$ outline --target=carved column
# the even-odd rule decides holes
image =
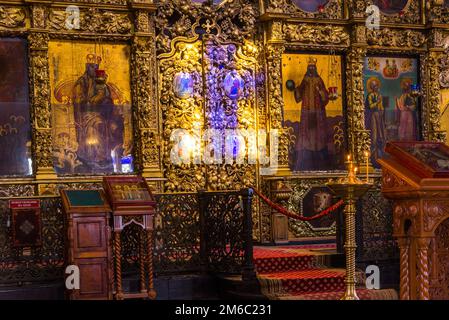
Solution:
[[[417,238],[417,268],[418,270],[417,275],[418,281],[417,296],[419,300],[430,300],[429,283],[430,278],[429,263],[429,259],[428,255],[430,242],[430,238]]]
[[[410,273],[409,269],[410,259],[410,241],[409,237],[401,237],[397,239],[399,247],[400,253],[400,300],[410,300]]]
[[[279,129],[279,146],[278,150],[279,154],[279,165],[277,175],[281,176],[290,175],[291,173],[288,163],[288,150],[290,143],[290,132],[288,128],[283,127],[283,110],[284,104],[282,94],[282,55],[285,51],[285,47],[283,41],[272,41],[266,46],[267,72],[269,76],[267,80],[268,94],[269,101],[268,105],[270,109],[269,114],[270,118],[268,130]]]
[[[426,94],[427,98],[426,108],[423,109],[423,134],[425,140],[446,142],[446,132],[441,129],[440,121],[441,117],[441,111],[440,109],[441,99],[439,78],[440,76],[440,60],[442,56],[442,52],[434,51],[428,52],[427,61],[427,67],[424,71],[425,75],[426,75],[425,80],[427,83],[427,90]]]
[[[135,159],[135,163],[138,170],[146,178],[163,177],[161,165],[160,152],[160,116],[158,111],[156,99],[157,95],[155,86],[156,80],[155,34],[154,21],[153,6],[133,4],[136,8],[135,21],[136,32],[132,46],[132,71],[133,109],[134,127]]]
[[[52,130],[51,115],[50,92],[49,76],[48,55],[48,47],[49,37],[47,33],[38,29],[32,29],[28,37],[29,45],[29,62],[31,90],[30,88],[31,104],[32,126],[33,152],[34,167],[37,180],[50,179],[56,179],[56,174],[53,166],[52,153]],[[33,24],[37,27],[44,27],[43,22],[43,8],[40,6],[33,6]],[[42,20],[38,17],[41,16]]]
[[[346,71],[347,81],[347,99],[349,135],[349,149],[358,163],[363,163],[366,161],[364,156],[365,152],[370,152],[370,147],[371,143],[370,138],[370,131],[365,129],[365,120],[363,74],[363,67],[366,54],[366,47],[354,47],[349,50],[346,63],[347,67]]]

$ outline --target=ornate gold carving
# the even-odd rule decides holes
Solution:
[[[438,5],[434,3],[430,3],[430,1],[428,1],[428,7],[431,7],[427,11],[427,17],[430,22],[437,23],[449,23],[449,8],[446,7],[442,5]]]
[[[293,42],[297,42],[307,44],[333,45],[337,45],[348,46],[350,42],[350,38],[348,33],[344,27],[327,25],[311,25],[305,24],[295,25],[289,24],[284,26],[283,31],[285,35],[286,40]]]
[[[426,42],[426,37],[422,32],[410,30],[396,30],[388,28],[382,28],[379,30],[367,30],[367,43],[371,45],[381,46],[388,47],[395,47],[403,49],[406,48],[422,48]]]
[[[254,1],[248,0],[230,0],[220,6],[214,6],[212,2],[206,2],[201,5],[196,4],[191,1],[179,0],[160,0],[156,19],[157,37],[157,47],[158,53],[167,52],[172,51],[171,42],[178,37],[193,38],[197,36],[197,28],[201,28],[206,34],[213,34],[216,40],[223,42],[230,41],[241,43],[253,37],[256,31],[256,18],[258,14],[258,9]]]
[[[309,12],[305,12],[288,0],[268,0],[266,11],[268,13],[280,13],[285,14],[292,15],[296,17],[318,19],[343,19],[343,1],[339,0],[331,0],[320,10],[314,13]]]
[[[48,196],[53,195],[60,196],[60,190],[63,189],[89,190],[96,189],[102,189],[102,181],[97,182],[93,182],[79,181],[81,182],[51,183],[44,183],[38,185],[38,192],[39,196]]]
[[[366,49],[362,47],[354,47],[348,52],[346,64],[347,66],[346,72],[347,96],[349,131],[349,139],[350,149],[356,158],[358,163],[363,163],[364,159],[363,159],[365,152],[370,151],[370,136],[369,131],[365,130],[365,111],[363,77],[363,65],[366,54]]]
[[[202,43],[198,41],[192,44],[180,43],[175,45],[175,49],[170,55],[164,56],[160,59],[158,71],[160,75],[159,87],[158,91],[159,103],[163,116],[164,121],[163,134],[163,152],[164,174],[167,179],[165,186],[168,191],[193,191],[206,187],[206,168],[199,164],[192,163],[178,166],[172,163],[170,158],[170,154],[173,144],[170,139],[174,130],[178,129],[193,130],[202,128],[204,122],[203,103],[203,91],[202,74],[201,53]],[[175,95],[174,90],[174,76],[181,72],[191,75],[193,82],[193,93],[191,97],[187,99],[182,99]]]
[[[7,185],[0,185],[0,198],[19,197],[30,197],[35,195],[35,190],[34,185],[30,184],[9,184]]]
[[[283,25],[282,21],[276,20],[271,25],[271,40],[283,40],[285,36],[283,29]]]
[[[428,120],[427,121],[424,132],[425,137],[429,140],[445,142],[445,132],[442,132],[440,122],[441,115],[440,106],[440,83],[439,83],[441,60],[440,60],[442,56],[440,52],[431,52],[428,54],[427,65],[427,77],[428,97],[427,108],[423,110],[423,118]]]
[[[269,44],[265,50],[265,54],[267,62],[267,71],[270,76],[268,77],[267,82],[269,97],[270,115],[269,113],[270,127],[272,129],[278,129],[280,134],[279,147],[279,159],[280,171],[277,175],[285,174],[289,174],[288,164],[289,162],[289,149],[294,141],[294,138],[291,133],[291,129],[283,126],[283,119],[282,117],[284,104],[282,94],[282,55],[285,50],[285,46],[278,44]]]
[[[33,137],[33,155],[36,175],[37,179],[55,178],[56,176],[53,168],[52,153],[51,115],[50,99],[48,59],[48,44],[49,38],[47,33],[31,33],[28,38],[30,50],[30,65],[31,69],[30,78],[30,82],[32,85],[31,94],[31,111],[34,121],[32,121]]]
[[[23,8],[16,8],[10,7],[0,6],[0,27],[9,28],[17,28],[24,27],[25,25],[25,20],[26,16],[25,11]]]
[[[31,18],[32,16],[31,22],[33,27],[36,28],[43,29],[45,28],[46,20],[47,20],[46,13],[46,7],[41,5],[35,5],[32,7]]]
[[[101,34],[105,33],[110,34],[129,34],[132,29],[132,23],[128,13],[118,13],[110,11],[102,10],[95,8],[89,8],[84,11],[80,9],[80,29],[67,30],[66,25],[66,20],[69,14],[64,10],[56,9],[52,9],[49,14],[49,21],[48,26],[50,30],[55,30],[59,31],[63,30],[80,32],[97,33]]]
[[[160,150],[161,144],[159,126],[159,114],[157,109],[156,96],[155,79],[157,71],[155,65],[155,51],[154,34],[150,33],[146,36],[136,37],[133,42],[132,68],[133,72],[132,83],[134,102],[135,108],[133,108],[137,126],[134,130],[135,134],[134,141],[135,141],[136,165],[143,173],[144,176],[149,177],[149,176],[158,177],[162,176],[162,171],[160,161]]]

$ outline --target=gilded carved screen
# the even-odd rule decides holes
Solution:
[[[243,55],[240,48],[235,44],[218,45],[213,42],[195,41],[191,43],[178,42],[172,53],[161,55],[159,66],[160,106],[163,112],[165,141],[164,150],[164,162],[167,179],[166,186],[169,191],[188,191],[206,188],[213,190],[223,190],[238,189],[244,186],[254,185],[256,181],[255,166],[248,161],[249,145],[248,138],[238,139],[238,137],[225,134],[256,130],[254,60]],[[174,154],[183,158],[182,164],[173,161]],[[241,156],[244,163],[237,163]],[[229,142],[232,146],[232,150],[228,150]],[[177,136],[181,131],[183,136]]]
[[[103,174],[132,172],[132,121],[129,59],[130,51],[128,45],[51,41],[49,45],[50,76],[53,130],[53,148],[54,166],[57,173],[62,175],[85,174]]]
[[[10,39],[2,38],[0,41],[0,152],[0,176],[26,176],[32,174],[31,163],[31,131],[30,126],[29,103],[27,53],[27,45],[25,40],[17,39]]]

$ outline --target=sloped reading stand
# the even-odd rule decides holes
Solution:
[[[449,299],[449,250],[447,243],[449,232],[449,147],[442,143],[434,142],[389,142],[386,147],[387,157],[378,161],[382,167],[382,192],[386,198],[393,200],[393,233],[398,242],[400,253],[400,296],[401,300],[418,299]]]
[[[153,282],[153,218],[156,203],[149,187],[144,178],[135,176],[113,176],[113,177],[103,177],[103,184],[110,205],[112,210],[113,224],[113,245],[115,268],[115,283],[114,298],[119,300],[135,298],[146,298],[155,299],[156,295]],[[139,226],[144,230],[140,234],[139,251],[140,285],[140,292],[136,293],[127,293],[123,292],[122,283],[122,274],[121,263],[122,259],[121,240],[121,233],[125,227],[133,223]]]
[[[68,239],[66,248],[67,264],[78,266],[80,274],[80,286],[79,290],[67,290],[68,297],[72,300],[108,300],[112,298],[112,293],[110,281],[113,273],[111,261],[112,257],[110,243],[111,228],[109,223],[111,210],[107,202],[103,190],[60,190],[63,207],[65,214],[65,221]]]

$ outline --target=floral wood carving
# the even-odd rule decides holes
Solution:
[[[19,28],[25,26],[25,20],[26,16],[25,11],[23,8],[14,8],[10,7],[0,6],[0,27],[9,28]]]
[[[431,231],[444,219],[449,217],[449,208],[447,205],[447,201],[423,201],[423,210],[424,216],[423,214],[424,230],[427,231]]]
[[[293,42],[298,42],[308,44],[316,44],[339,45],[347,46],[350,42],[350,38],[348,33],[344,27],[339,27],[327,25],[322,26],[318,25],[306,25],[308,24],[295,25],[289,24],[284,26],[283,31],[285,35],[286,40]]]
[[[161,144],[159,132],[160,116],[157,107],[156,96],[157,96],[155,84],[156,80],[155,51],[155,46],[154,33],[150,31],[147,35],[135,38],[133,42],[132,53],[132,68],[133,72],[132,83],[132,87],[135,107],[133,111],[137,126],[134,130],[134,134],[136,161],[136,167],[146,175],[151,172],[153,176],[162,176],[162,170],[160,164],[160,150]]]
[[[426,41],[426,36],[422,33],[417,31],[407,30],[395,30],[388,28],[383,28],[379,30],[367,30],[367,44],[388,47],[395,47],[402,48],[406,47],[411,48],[422,48]]]
[[[427,16],[429,20],[430,21],[434,23],[449,23],[449,8],[441,5],[429,4],[430,8],[427,12]]]
[[[169,52],[171,49],[171,43],[173,39],[180,36],[190,38],[203,34],[214,34],[217,40],[222,42],[231,41],[242,43],[245,39],[249,39],[253,38],[256,30],[256,18],[258,14],[257,7],[254,1],[246,0],[231,0],[226,2],[225,5],[217,7],[210,2],[205,2],[201,5],[196,4],[191,1],[179,0],[160,0],[156,20],[157,37],[156,40],[158,53]]]
[[[393,214],[394,218],[393,223],[393,229],[395,234],[400,235],[404,235],[403,225],[405,220],[409,219],[412,223],[411,227],[414,234],[418,234],[420,230],[421,226],[420,221],[418,218],[419,208],[419,201],[407,200],[402,201],[396,201],[393,208]]]
[[[85,10],[80,9],[80,29],[67,30],[66,25],[66,20],[69,14],[64,10],[56,9],[52,9],[49,14],[49,29],[59,31],[64,30],[66,31],[79,32],[117,34],[129,34],[132,29],[132,23],[129,14],[125,13],[118,13],[102,10],[95,8],[89,8]]]
[[[302,10],[297,6],[290,0],[268,0],[267,3],[266,13],[279,13],[291,15],[295,17],[317,19],[343,19],[343,0],[331,0],[316,12],[307,12]]]
[[[357,157],[358,162],[363,163],[364,160],[362,158],[365,152],[370,150],[370,132],[365,130],[365,111],[364,106],[365,104],[363,80],[363,65],[366,54],[366,48],[356,47],[351,49],[347,55],[346,67],[347,100],[348,110],[349,144],[350,148]]]
[[[395,175],[393,174],[389,171],[385,169],[383,169],[382,184],[383,188],[400,188],[408,186],[408,184],[403,180],[399,178]]]
[[[427,139],[433,141],[440,141],[445,142],[445,132],[442,132],[440,123],[441,113],[440,105],[441,101],[440,94],[441,85],[439,80],[441,76],[441,59],[443,54],[440,52],[429,52],[427,61],[428,69],[427,67],[428,91],[428,105],[423,116],[424,119],[428,119],[428,132],[424,132]]]

